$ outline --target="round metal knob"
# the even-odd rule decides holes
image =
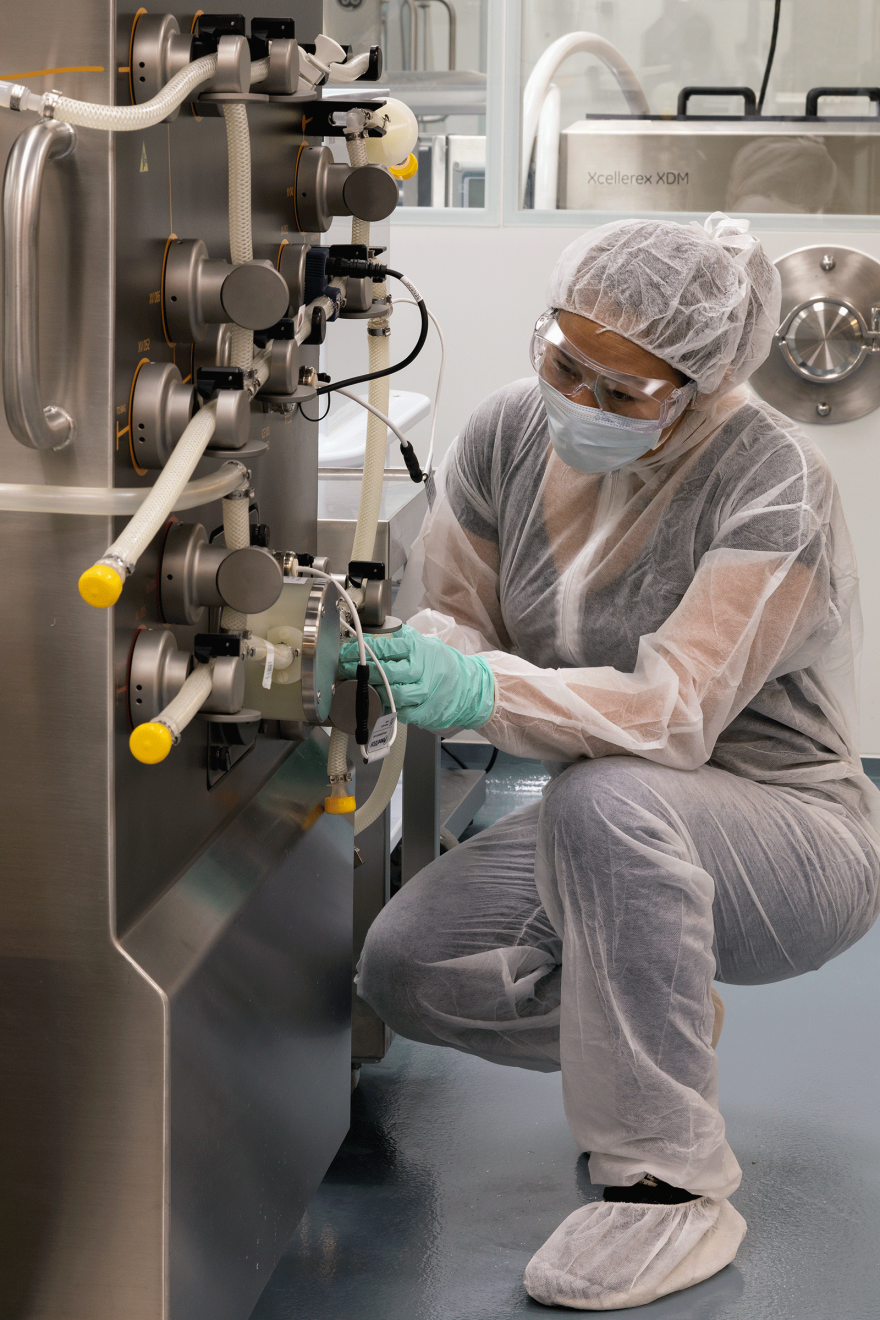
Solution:
[[[259,614],[270,608],[280,596],[283,583],[281,567],[272,554],[258,547],[250,547],[234,551],[226,556],[218,568],[216,582],[218,591],[225,603],[235,610],[245,614]]]
[[[798,308],[789,316],[780,333],[779,346],[787,363],[797,374],[814,383],[840,381],[853,373],[861,364],[869,350],[865,336],[867,327],[860,313],[845,302],[831,298],[817,298]]]
[[[285,278],[267,261],[253,261],[232,268],[223,282],[221,295],[222,305],[229,319],[239,326],[254,330],[260,330],[274,325],[286,314],[289,304],[289,292]]]

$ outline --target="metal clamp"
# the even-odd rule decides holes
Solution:
[[[44,119],[21,133],[10,151],[4,177],[2,207],[4,300],[3,355],[3,391],[6,416],[11,432],[23,446],[41,450],[61,449],[72,441],[75,431],[73,417],[59,405],[43,405],[39,382],[38,321],[38,263],[37,240],[42,183],[47,161],[65,158],[75,147],[76,135],[70,124]]]

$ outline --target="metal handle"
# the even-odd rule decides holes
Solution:
[[[11,432],[22,445],[39,450],[60,449],[72,441],[75,428],[73,418],[59,405],[44,406],[40,395],[38,339],[38,263],[37,240],[42,184],[47,161],[61,159],[72,151],[76,140],[74,129],[64,122],[44,120],[21,133],[14,143],[7,162],[3,186],[2,211],[4,288],[3,391],[6,416]]]
[[[744,86],[729,87],[709,86],[689,86],[681,89],[678,96],[677,111],[677,116],[685,116],[687,112],[687,103],[692,96],[741,96],[744,100],[744,113],[746,117],[757,116],[757,99],[755,93],[751,88]]]
[[[454,5],[448,0],[419,0],[418,7],[423,11],[424,19],[422,24],[427,40],[427,12],[431,2],[440,3],[446,9],[448,18],[448,68],[453,71],[456,67],[457,55],[457,17]],[[412,0],[402,0],[401,9],[405,3],[410,13],[410,68],[415,71],[418,66],[418,44],[419,26],[417,18],[417,10]]]
[[[880,103],[880,88],[873,87],[818,87],[807,91],[805,113],[807,117],[818,117],[818,102],[821,97],[829,96],[844,97],[866,97],[872,102]]]

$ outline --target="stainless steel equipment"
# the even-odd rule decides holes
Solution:
[[[880,263],[856,249],[827,245],[802,248],[784,256],[775,263],[782,278],[781,320],[768,358],[751,378],[751,384],[763,398],[797,421],[828,425],[854,420],[880,407]]]
[[[813,116],[790,119],[750,116],[739,118],[703,118],[697,115],[677,118],[592,116],[568,126],[560,135],[559,202],[560,209],[704,212],[708,211],[873,214],[880,204],[880,120],[876,117],[838,119]]]
[[[28,1320],[245,1320],[349,1125],[352,818],[323,815],[327,736],[302,724],[216,713],[191,724],[166,762],[143,766],[129,754],[130,662],[138,635],[155,648],[150,672],[172,688],[185,678],[197,625],[165,623],[160,608],[161,535],[142,556],[114,610],[91,609],[77,594],[77,579],[121,530],[109,516],[1,515],[6,649],[3,701],[7,762],[2,801],[3,853],[0,1175],[4,1242],[0,1279],[3,1315]],[[132,134],[34,125],[33,117],[0,111],[0,158],[7,160],[4,385],[8,423],[0,420],[4,481],[94,487],[152,485],[192,406],[194,367],[222,359],[219,340],[173,344],[163,319],[163,264],[177,238],[227,257],[227,153],[223,121],[201,100],[166,123]],[[137,13],[104,0],[2,0],[3,75],[91,102],[129,105],[139,76],[130,54]],[[252,410],[249,441],[234,454],[250,467],[260,515],[278,548],[317,552],[317,427],[299,414]],[[253,238],[259,278],[273,289],[280,246],[320,238],[297,234],[291,192],[299,144],[320,147],[321,137],[303,138],[303,106],[248,95],[253,171]],[[155,412],[131,410],[137,373],[149,365],[155,397],[177,401],[149,436],[150,462],[140,462],[139,437]],[[320,0],[291,0],[299,41],[312,41],[322,28]],[[223,519],[217,503],[192,515],[210,533]],[[319,347],[301,347],[302,369],[317,369]],[[226,455],[219,449],[195,474],[211,473]],[[235,0],[249,22],[263,6]]]

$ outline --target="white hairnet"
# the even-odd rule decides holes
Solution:
[[[585,233],[562,253],[553,272],[549,292],[549,305],[589,318],[641,346],[696,382],[702,396],[743,383],[768,355],[780,312],[780,276],[744,220],[733,220],[716,211],[703,226],[645,219],[615,222]]]

